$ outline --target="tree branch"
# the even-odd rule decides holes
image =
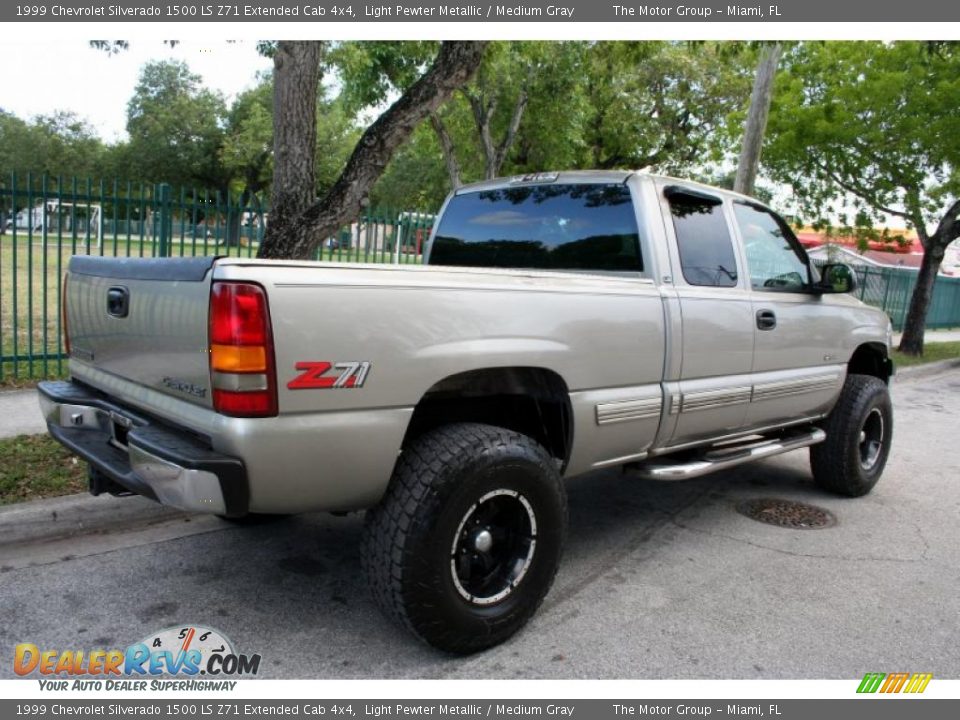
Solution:
[[[462,185],[460,165],[456,156],[455,147],[453,141],[442,120],[437,112],[431,112],[430,117],[431,124],[440,144],[452,190],[455,190]]]
[[[530,66],[514,107],[510,122],[502,141],[496,149],[495,158],[494,176],[499,175],[506,157],[516,138],[522,118],[529,100],[529,88],[534,69]]]
[[[960,200],[958,198],[942,217],[934,234],[931,239],[937,244],[945,248],[949,244],[960,237]]]
[[[841,188],[865,201],[878,210],[887,214],[903,218],[914,222],[914,217],[909,213],[884,206],[874,197],[869,194],[866,190],[844,180],[832,170],[822,163],[818,163],[818,167],[824,174]]]
[[[358,217],[373,186],[400,145],[408,139],[418,125],[448,99],[456,89],[464,85],[478,68],[486,48],[486,42],[443,42],[439,53],[429,69],[363,133],[339,178],[322,199],[309,207],[283,237],[275,237],[275,242],[261,244],[259,256],[265,258],[284,258],[311,259],[324,238],[335,234],[342,224]]]

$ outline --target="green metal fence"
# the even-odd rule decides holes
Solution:
[[[203,255],[256,256],[270,213],[264,198],[248,197],[244,203],[239,195],[157,185],[10,175],[0,181],[0,381],[61,375],[65,370],[59,297],[64,273],[71,255],[82,254],[118,257],[153,257]],[[419,264],[435,215],[422,212],[370,211],[323,242],[317,253],[318,261]],[[911,270],[858,266],[858,297],[888,313],[896,330],[902,330],[917,274]],[[930,328],[960,327],[960,279],[938,277],[926,324]]]
[[[858,287],[854,294],[866,303],[884,310],[890,318],[896,331],[902,331],[918,275],[916,271],[899,268],[877,267],[861,265],[852,267],[857,275]],[[933,295],[926,321],[926,327],[931,329],[960,327],[960,278],[953,278],[938,276],[935,282]]]
[[[0,381],[62,375],[66,369],[59,298],[70,255],[81,254],[120,257],[151,257],[217,255],[256,257],[270,215],[265,198],[235,194],[148,184],[121,183],[10,174],[0,179]],[[423,212],[370,211],[322,243],[315,259],[334,262],[419,263],[435,215]]]

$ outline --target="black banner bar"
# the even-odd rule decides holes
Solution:
[[[637,2],[633,0],[562,0],[552,3],[536,0],[525,2],[441,2],[437,0],[393,0],[389,2],[331,2],[327,0],[255,0],[251,2],[217,3],[185,1],[173,3],[138,0],[119,0],[104,2],[93,0],[36,0],[32,2],[3,4],[0,8],[0,21],[7,22],[272,22],[586,22],[748,22],[752,23],[789,22],[960,22],[960,3],[940,0],[913,0],[907,3],[896,0],[869,0],[841,2],[834,0],[777,0],[760,4],[730,4],[723,2]]]
[[[80,700],[64,699],[0,700],[0,717],[45,720],[67,717],[126,717],[175,718],[186,720],[213,718],[286,717],[347,720],[408,720],[415,718],[474,720],[512,718],[543,718],[559,720],[628,720],[632,718],[751,718],[761,717],[767,720],[798,720],[842,718],[849,720],[900,720],[905,717],[915,720],[938,720],[957,717],[960,712],[960,700],[879,697],[833,700],[762,700],[750,699],[728,700],[525,700],[313,700],[263,701],[208,696],[201,698],[138,700]]]

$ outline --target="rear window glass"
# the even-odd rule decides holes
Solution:
[[[428,262],[433,265],[561,270],[614,271],[643,271],[639,245],[639,236],[629,189],[621,184],[581,184],[577,185],[539,185],[473,192],[453,197],[445,209],[432,246]]]
[[[699,286],[732,287],[737,284],[737,269],[731,237],[723,213],[722,200],[677,192],[668,195],[675,230],[683,275],[688,284]]]

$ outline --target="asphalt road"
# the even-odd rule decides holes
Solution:
[[[173,519],[159,527],[133,529],[110,538],[88,535],[46,548],[21,548],[0,573],[0,649],[27,641],[49,648],[121,648],[165,627],[193,622],[221,629],[241,651],[262,653],[261,676],[292,678],[416,677],[440,678],[860,678],[864,672],[931,672],[938,678],[960,678],[960,372],[897,382],[894,391],[896,414],[895,447],[884,478],[870,496],[855,500],[834,498],[813,487],[805,450],[687,483],[655,484],[608,470],[570,481],[571,534],[562,567],[543,608],[526,629],[505,645],[469,658],[452,658],[421,645],[379,615],[358,572],[361,517],[303,516],[253,527],[229,527],[212,518]],[[790,531],[753,521],[735,512],[739,501],[760,496],[802,500],[829,509],[839,519],[834,528]],[[0,662],[0,676],[12,677],[11,662]]]

